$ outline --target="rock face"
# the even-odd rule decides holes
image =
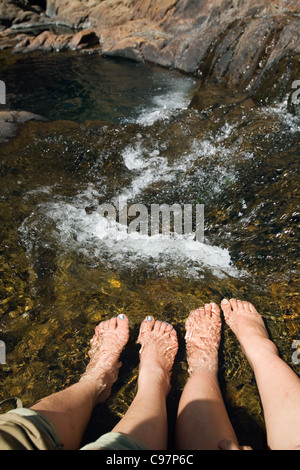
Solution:
[[[24,0],[5,0],[1,1],[0,8],[0,24],[6,26],[10,26],[13,24],[17,24],[25,22],[29,22],[39,21],[41,15],[43,17],[43,2],[38,0],[34,1]]]
[[[138,61],[149,61],[165,67],[171,67],[206,79],[212,78],[223,82],[231,88],[238,88],[247,90],[258,97],[271,96],[285,93],[291,86],[292,81],[299,78],[300,36],[300,0],[270,0],[266,2],[262,0],[75,0],[48,0],[42,11],[42,2],[25,0],[19,2],[12,0],[3,0],[0,9],[0,16],[2,24],[18,31],[21,26],[35,22],[38,14],[40,23],[63,24],[75,29],[90,30],[84,38],[74,37],[60,38],[45,36],[19,44],[18,48],[25,51],[40,48],[48,50],[52,47],[59,50],[66,47],[73,49],[82,48],[86,38],[88,47],[93,46],[100,40],[102,54],[123,57]],[[64,44],[64,47],[55,47],[56,43]]]

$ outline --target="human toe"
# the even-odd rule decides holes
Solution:
[[[115,325],[120,329],[122,329],[127,330],[129,327],[129,321],[128,317],[124,314],[120,314],[115,320]]]
[[[155,324],[155,319],[151,316],[147,316],[141,323],[140,327],[139,334],[137,342],[139,343],[144,335],[152,331]]]
[[[230,304],[233,311],[239,310],[238,309],[238,303],[236,299],[235,298],[231,298],[230,300]]]
[[[215,303],[211,303],[211,308],[212,316],[215,316],[220,317],[220,310],[219,306]]]
[[[169,323],[165,321],[161,321],[163,322],[160,322],[160,327],[159,331],[163,334],[165,333],[169,333],[173,330],[173,326]]]
[[[211,316],[212,311],[212,307],[210,303],[209,304],[205,304],[204,307],[205,314]]]

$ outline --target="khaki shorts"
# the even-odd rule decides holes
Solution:
[[[63,448],[60,438],[55,428],[48,418],[39,413],[29,409],[23,408],[18,408],[0,416],[0,450],[62,450]],[[94,442],[84,446],[79,450],[148,450],[145,446],[133,438],[120,433],[111,432],[102,436]]]

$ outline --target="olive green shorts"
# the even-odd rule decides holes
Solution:
[[[55,428],[48,418],[39,413],[29,409],[23,408],[18,408],[0,416],[0,450],[62,450],[63,448],[60,438]],[[94,442],[84,446],[79,450],[148,450],[145,446],[133,438],[120,433],[111,432],[102,436]]]

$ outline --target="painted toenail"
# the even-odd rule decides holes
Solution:
[[[153,318],[152,316],[147,316],[147,321],[150,322],[154,319]]]
[[[122,314],[119,314],[118,317],[121,321],[122,320],[126,317]]]

